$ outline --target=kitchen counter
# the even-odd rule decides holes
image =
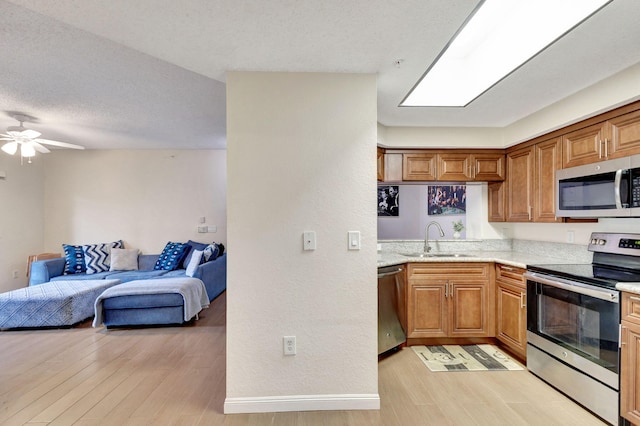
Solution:
[[[640,294],[640,283],[638,282],[627,282],[625,283],[620,283],[616,284],[616,289],[618,290],[636,294]]]
[[[437,255],[432,257],[415,257],[403,255],[407,253],[421,253],[423,249],[420,241],[406,241],[383,242],[381,251],[378,251],[378,267],[390,266],[407,263],[424,262],[494,262],[525,269],[527,265],[538,264],[560,264],[591,263],[591,253],[586,251],[586,246],[527,241],[481,240],[470,241],[450,242],[440,240],[436,242],[435,247],[430,254]],[[482,250],[485,246],[489,250]]]

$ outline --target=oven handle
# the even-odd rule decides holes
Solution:
[[[522,275],[528,280],[574,292],[614,303],[619,303],[619,291],[611,291],[590,286],[556,277],[552,277],[528,271]]]

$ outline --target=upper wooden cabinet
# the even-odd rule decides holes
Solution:
[[[457,182],[480,181],[501,181],[505,179],[505,162],[504,155],[502,150],[473,151],[447,150],[432,151],[428,150],[418,150],[412,151],[406,150],[400,152],[402,156],[402,181],[446,181]],[[387,154],[385,158],[390,159],[390,155],[398,154]]]
[[[505,178],[505,159],[503,153],[483,153],[471,154],[455,152],[437,153],[437,169],[438,180],[443,181],[503,181]]]
[[[533,179],[534,159],[535,152],[532,146],[508,153],[506,158],[508,175],[507,175],[505,196],[506,200],[506,221],[527,222],[532,220]]]
[[[505,200],[505,193],[506,183],[502,182],[490,182],[488,185],[488,222],[502,222],[506,221]]]
[[[560,168],[562,147],[561,138],[555,138],[520,149],[512,151],[507,154],[507,174],[505,198],[506,212],[506,220],[514,222],[550,222],[563,221],[555,217],[555,170]]]
[[[380,181],[384,181],[384,168],[385,164],[384,159],[384,149],[377,147],[377,180]]]
[[[640,111],[633,111],[610,119],[605,121],[572,131],[563,135],[563,158],[562,167],[565,168],[589,164],[594,162],[618,158],[640,153]]]
[[[428,153],[408,153],[403,155],[402,179],[406,181],[431,181],[436,180],[436,154]]]
[[[533,222],[560,222],[564,219],[556,217],[556,202],[555,171],[561,168],[562,156],[562,143],[561,138],[556,138],[534,145],[534,162],[533,201]]]

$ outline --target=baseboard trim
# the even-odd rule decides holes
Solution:
[[[245,398],[226,398],[224,404],[224,414],[274,412],[301,411],[353,410],[380,410],[380,401],[379,394],[343,394],[341,395],[299,395]]]

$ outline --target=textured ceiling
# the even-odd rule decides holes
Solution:
[[[464,108],[399,108],[398,104],[477,5],[480,0],[330,0],[319,2],[288,0],[134,0],[13,0],[0,2],[0,130],[16,123],[9,117],[16,111],[35,117],[27,126],[40,131],[45,138],[80,144],[90,148],[221,148],[225,146],[225,72],[229,70],[378,73],[378,120],[386,126],[456,126],[503,127],[640,61],[640,0],[616,0]]]

